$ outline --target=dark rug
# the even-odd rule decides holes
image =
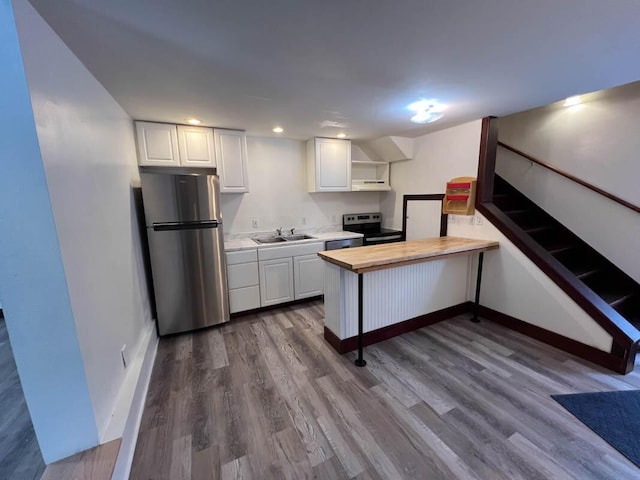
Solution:
[[[582,422],[630,460],[640,468],[640,390],[604,392],[560,395],[551,395],[555,400]]]

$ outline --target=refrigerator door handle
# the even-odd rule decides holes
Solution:
[[[222,224],[217,220],[204,220],[202,221],[194,221],[172,222],[161,222],[153,223],[152,227],[154,231],[168,231],[183,230],[206,229],[216,228]]]

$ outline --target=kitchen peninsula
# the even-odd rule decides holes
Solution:
[[[371,344],[408,331],[413,330],[466,311],[468,306],[471,267],[470,256],[498,248],[498,242],[484,240],[454,237],[439,237],[427,239],[317,253],[325,262],[325,339],[342,354],[357,348],[359,315],[362,323],[363,344]]]

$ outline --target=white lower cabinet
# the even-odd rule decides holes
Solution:
[[[317,296],[323,294],[324,280],[324,261],[315,254],[299,256],[293,257],[294,275],[294,298],[297,300]]]
[[[324,242],[314,242],[264,248],[258,250],[258,255],[260,278],[261,306],[269,306],[294,300],[323,295],[324,270],[323,261],[316,254],[324,249]]]
[[[261,306],[266,306],[273,305],[294,300],[293,263],[292,257],[261,261],[259,264],[259,268],[261,299]]]
[[[260,308],[260,289],[258,285],[255,286],[245,287],[229,290],[229,295],[230,313],[235,313]]]
[[[235,313],[321,295],[324,293],[324,262],[316,254],[324,249],[324,242],[314,242],[231,252],[226,253],[227,272],[229,291],[230,312]]]
[[[230,313],[245,311],[259,308],[261,306],[257,256],[257,249],[226,253],[226,258],[229,295]]]

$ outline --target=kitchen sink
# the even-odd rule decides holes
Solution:
[[[314,239],[315,237],[304,234],[296,234],[292,235],[289,235],[280,237],[282,238],[286,241],[295,241],[309,239]]]
[[[266,244],[284,242],[285,240],[283,237],[279,236],[273,236],[269,237],[257,237],[252,239],[257,243],[262,244]]]
[[[253,241],[259,244],[264,244],[279,243],[289,241],[296,241],[310,239],[315,239],[316,237],[311,236],[304,234],[296,234],[294,235],[279,236],[259,237],[254,237]]]

